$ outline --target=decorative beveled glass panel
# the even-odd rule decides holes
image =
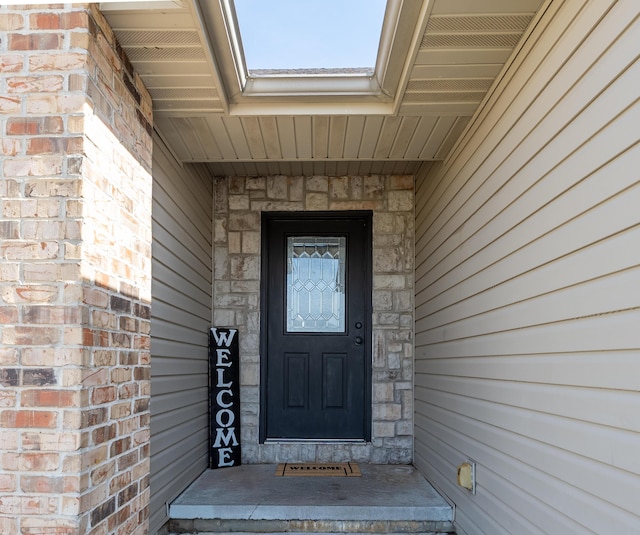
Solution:
[[[345,275],[346,237],[288,237],[287,242],[287,332],[326,332],[341,333],[345,331]]]

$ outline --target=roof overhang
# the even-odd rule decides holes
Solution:
[[[411,174],[423,163],[444,159],[505,72],[527,46],[527,38],[551,0],[392,0],[388,2],[376,68],[362,76],[292,76],[284,71],[267,77],[248,75],[237,67],[227,20],[223,17],[223,0],[103,0],[99,5],[120,44],[153,99],[153,126],[180,162],[206,162],[213,174],[235,176]],[[34,4],[42,0],[13,0],[11,4]],[[57,4],[61,10],[75,2]]]

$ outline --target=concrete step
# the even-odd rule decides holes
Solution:
[[[225,469],[207,471],[171,504],[169,531],[176,534],[235,533],[233,534],[276,533],[369,533],[436,534],[453,533],[453,509],[414,468],[408,465],[360,465],[362,477],[275,477],[276,465],[247,465]]]
[[[309,532],[303,531],[276,531],[272,532],[256,531],[249,532],[249,531],[240,532],[236,531],[198,531],[188,533],[197,533],[197,535],[265,535],[266,532],[269,535],[309,535]],[[423,531],[421,532],[411,533],[411,535],[455,535],[455,531]],[[317,532],[316,535],[344,535],[345,531],[334,531],[332,532]],[[381,532],[376,533],[367,533],[367,535],[407,535],[406,532],[391,533]],[[175,532],[167,533],[167,535],[184,535],[185,531],[179,533]]]
[[[225,534],[242,535],[276,535],[280,534],[293,535],[335,535],[340,534],[427,535],[445,535],[456,534],[451,522],[437,521],[403,523],[399,522],[359,522],[351,521],[329,522],[296,521],[274,522],[260,522],[236,523],[227,521],[217,522],[212,519],[171,519],[169,526],[169,535],[183,535],[187,534],[210,535],[221,535]]]

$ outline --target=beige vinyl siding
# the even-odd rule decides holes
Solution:
[[[552,0],[547,6],[449,158],[422,170],[416,178],[416,466],[456,504],[456,520],[460,534],[634,533],[640,525],[640,152],[640,4],[635,0],[606,1]],[[469,458],[477,463],[477,495],[456,486],[456,466]]]
[[[211,321],[212,283],[212,180],[204,167],[193,165],[180,167],[157,135],[154,142],[152,285],[151,436],[151,534],[167,521],[165,504],[171,501],[208,466],[208,331]]]

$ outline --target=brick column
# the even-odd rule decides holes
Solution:
[[[1,132],[0,213],[0,341],[0,533],[104,534],[146,532],[149,464],[149,390],[151,260],[151,101],[96,7],[54,5],[0,7],[0,126]]]

